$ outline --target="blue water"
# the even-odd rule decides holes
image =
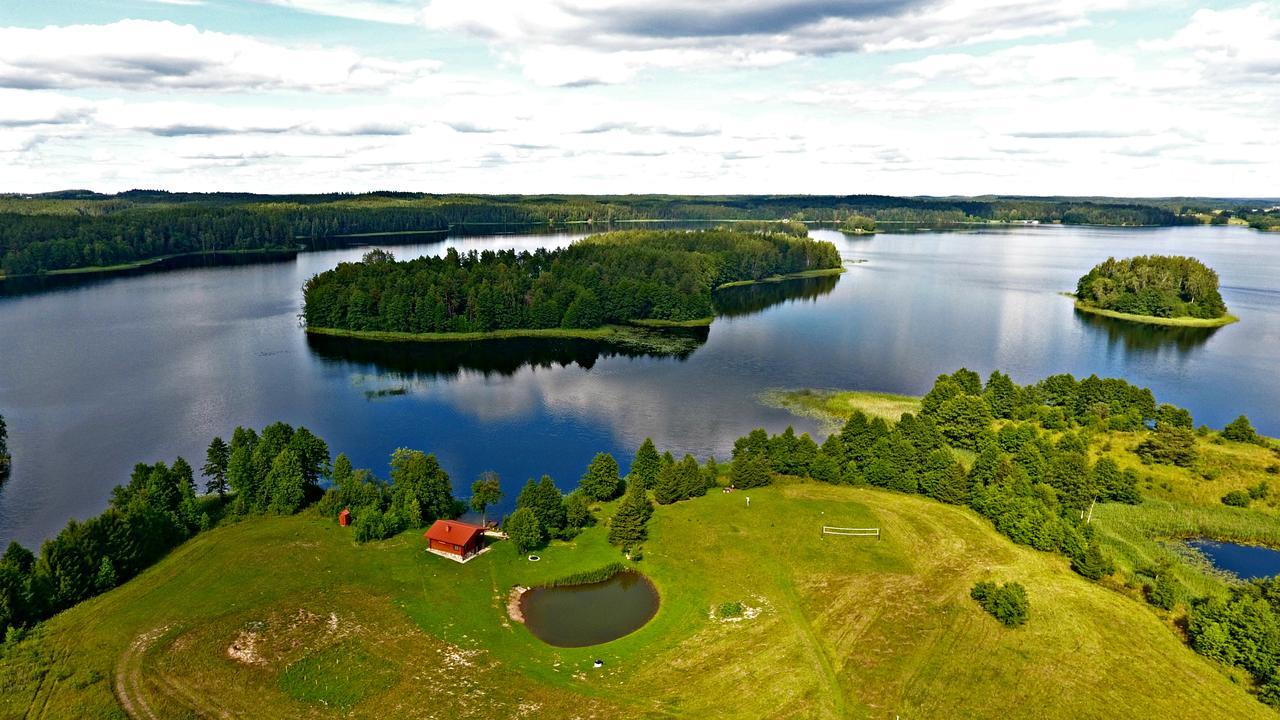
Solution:
[[[277,420],[308,426],[353,460],[385,477],[392,450],[409,446],[437,453],[461,493],[485,469],[500,472],[507,497],[497,511],[509,509],[526,478],[548,473],[564,488],[572,488],[596,451],[613,451],[624,466],[646,436],[675,453],[727,458],[734,439],[759,426],[817,432],[816,424],[758,404],[759,392],[778,387],[854,388],[916,394],[926,391],[937,374],[965,365],[984,374],[1001,367],[1022,383],[1060,372],[1123,377],[1154,389],[1160,399],[1188,407],[1198,421],[1219,427],[1245,412],[1262,432],[1280,436],[1280,384],[1274,371],[1280,350],[1280,237],[1236,227],[1135,229],[1028,227],[957,233],[883,234],[860,239],[820,230],[853,265],[837,281],[787,297],[755,292],[714,322],[704,342],[679,357],[639,355],[569,345],[504,343],[488,350],[441,345],[417,349],[308,342],[297,321],[305,279],[365,252],[356,248],[301,254],[293,261],[235,267],[190,269],[114,279],[36,294],[0,298],[0,413],[8,419],[15,474],[0,490],[0,545],[14,539],[33,546],[74,518],[98,514],[135,463],[185,457],[199,468],[209,439],[241,424],[259,427]],[[1145,253],[1198,255],[1220,272],[1225,300],[1242,322],[1214,331],[1161,330],[1077,314],[1062,292],[1099,260]],[[402,259],[446,250],[564,245],[576,235],[502,235],[387,247]]]
[[[1205,555],[1216,568],[1226,571],[1246,580],[1258,578],[1264,578],[1280,575],[1280,551],[1264,547],[1207,540],[1193,540],[1186,543]]]

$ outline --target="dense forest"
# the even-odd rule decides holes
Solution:
[[[396,193],[305,195],[257,195],[234,193],[173,193],[137,190],[112,196],[77,190],[32,196],[0,195],[0,270],[15,275],[114,265],[181,253],[286,248],[311,245],[318,239],[351,234],[443,231],[507,224],[613,223],[641,220],[735,221],[788,219],[839,223],[851,217],[919,227],[969,223],[1036,221],[1046,223],[1125,225],[1171,225],[1197,221],[1161,205],[1102,199],[1038,198],[905,198],[869,195],[837,196],[487,196]]]
[[[1177,317],[1216,318],[1223,316],[1227,309],[1218,289],[1219,281],[1216,272],[1194,258],[1178,256],[1141,256],[1122,260],[1111,258],[1095,267],[1078,281],[1076,296],[1081,302],[1093,307],[1131,314],[1167,318]]]
[[[712,316],[712,290],[723,284],[797,272],[840,267],[841,259],[833,245],[765,227],[751,232],[721,228],[695,231],[620,231],[591,236],[559,250],[473,252],[463,255],[451,248],[442,257],[424,257],[400,263],[384,251],[371,251],[360,263],[344,263],[309,280],[304,289],[304,317],[309,327],[414,333],[479,332],[507,329],[587,328],[639,320],[685,322]]]

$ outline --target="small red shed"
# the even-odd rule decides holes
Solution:
[[[349,508],[345,508],[338,514],[338,519],[340,526],[345,527],[349,526],[351,521],[350,516],[350,512]]]
[[[430,550],[465,559],[482,549],[485,529],[481,526],[453,520],[437,520],[423,536],[429,541]]]

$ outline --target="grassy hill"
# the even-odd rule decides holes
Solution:
[[[599,525],[570,543],[554,543],[532,564],[505,542],[464,566],[427,554],[418,532],[363,546],[352,543],[350,532],[314,515],[246,520],[202,533],[134,580],[52,619],[24,641],[6,643],[0,663],[0,718],[375,717],[976,717],[1009,718],[1274,716],[1217,666],[1188,649],[1160,615],[1139,601],[1076,576],[1063,558],[1013,545],[971,510],[871,488],[796,482],[752,491],[750,508],[741,493],[719,493],[657,509],[639,568],[653,579],[663,599],[655,620],[629,636],[595,648],[563,649],[546,646],[505,614],[508,591],[617,560]],[[1029,624],[1011,631],[986,614],[967,595],[972,584],[983,578],[1024,583],[1032,604]],[[883,539],[819,536],[821,524],[882,527]],[[713,618],[712,607],[737,600],[760,613],[736,623]]]

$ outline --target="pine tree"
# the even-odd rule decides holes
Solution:
[[[651,489],[656,482],[661,463],[661,459],[651,438],[646,438],[636,453],[632,462],[628,479],[628,485],[637,481],[646,489]]]
[[[653,490],[655,500],[660,504],[670,504],[683,499],[683,492],[676,470],[676,465],[663,463]]]
[[[691,454],[686,454],[677,465],[675,474],[682,499],[704,496],[706,492],[706,485],[701,473],[701,469],[696,459]]]
[[[653,507],[647,496],[644,486],[639,482],[631,482],[623,499],[610,523],[608,537],[609,543],[625,548],[631,548],[647,539],[647,523],[653,511]]]
[[[720,467],[715,457],[709,457],[703,470],[706,489],[711,489],[715,488],[719,485]]]
[[[624,486],[620,476],[618,464],[611,454],[605,453],[598,453],[591,462],[586,472],[579,481],[579,487],[588,499],[605,501],[614,499],[622,493]]]
[[[743,489],[768,485],[772,482],[769,460],[762,454],[739,454],[732,460],[730,475],[731,481],[736,488]]]
[[[543,475],[537,487],[537,493],[538,501],[536,511],[540,521],[549,534],[555,534],[565,527],[566,513],[564,506],[564,497],[549,475]]]
[[[201,470],[203,476],[208,478],[205,489],[207,493],[217,493],[220,500],[224,499],[228,487],[227,478],[230,455],[230,447],[219,437],[215,437],[211,442],[206,453],[206,461]]]

